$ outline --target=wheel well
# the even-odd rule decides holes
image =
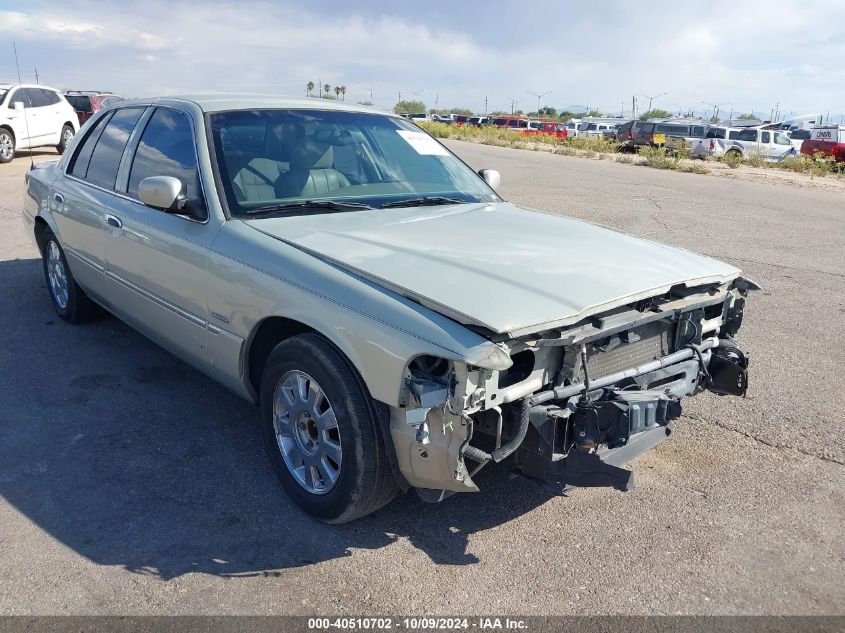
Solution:
[[[0,129],[3,129],[9,132],[14,140],[16,141],[14,130],[10,127],[6,125],[0,125]]]
[[[66,121],[63,125],[63,127],[66,126],[71,128],[74,132],[75,135],[76,133],[76,129],[71,121]]]
[[[39,216],[35,218],[35,226],[34,230],[36,242],[39,248],[39,250],[43,255],[44,249],[44,237],[45,233],[49,228],[48,224],[44,219]]]
[[[282,317],[269,317],[260,323],[251,339],[248,352],[247,367],[250,382],[256,392],[260,391],[261,378],[268,358],[273,349],[281,342],[293,336],[304,333],[311,332],[317,333],[314,329],[298,321]]]

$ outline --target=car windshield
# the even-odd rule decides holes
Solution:
[[[234,215],[243,215],[277,207],[291,208],[290,203],[301,201],[331,201],[379,207],[386,204],[393,208],[404,200],[434,199],[467,202],[488,202],[500,199],[484,181],[442,145],[416,126],[398,117],[366,113],[314,110],[251,110],[209,114],[217,165],[230,212]]]

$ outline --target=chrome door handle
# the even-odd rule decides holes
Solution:
[[[64,204],[64,196],[60,193],[55,193],[53,197],[55,201],[61,205]]]
[[[115,216],[110,214],[106,214],[105,217],[107,223],[111,226],[119,229],[123,226],[122,222],[119,218]]]

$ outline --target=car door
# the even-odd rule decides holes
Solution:
[[[41,89],[29,87],[21,90],[28,96],[29,107],[26,111],[26,121],[29,128],[30,139],[33,145],[44,143],[52,132],[58,134],[59,130],[53,130],[52,121],[53,117],[49,102],[44,93]]]
[[[25,148],[30,146],[30,139],[37,135],[37,130],[34,119],[31,126],[30,123],[31,103],[26,89],[17,87],[7,99],[8,107],[8,118],[15,134],[16,144],[19,149]],[[23,109],[19,109],[15,107],[15,103],[23,103]]]
[[[131,133],[146,107],[134,107],[108,113],[101,117],[89,129],[69,160],[63,174],[53,185],[50,202],[61,242],[67,255],[69,265],[77,281],[87,293],[100,302],[108,304],[104,273],[104,233],[109,211],[118,199],[115,188],[119,165]]]
[[[796,155],[799,153],[795,143],[785,134],[779,131],[774,131],[773,134],[771,157],[777,160],[781,160],[791,155]]]
[[[116,314],[140,331],[189,362],[205,370],[211,365],[206,345],[207,309],[207,262],[209,249],[220,227],[220,220],[209,217],[199,170],[195,136],[195,123],[187,111],[159,106],[148,112],[139,124],[121,167],[118,189],[124,192],[110,212],[105,238],[105,260],[107,293]],[[180,179],[193,217],[167,212],[144,205],[139,198],[139,185],[143,179],[152,176],[170,176]]]

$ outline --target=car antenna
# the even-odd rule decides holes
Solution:
[[[32,141],[28,125],[28,120],[25,106],[23,110],[24,116],[24,120],[27,137],[30,143],[29,150],[30,161],[31,163],[30,170],[34,169],[34,163],[32,151]],[[13,48],[16,65],[19,86],[23,85],[22,84],[21,76],[16,44],[13,40]]]

